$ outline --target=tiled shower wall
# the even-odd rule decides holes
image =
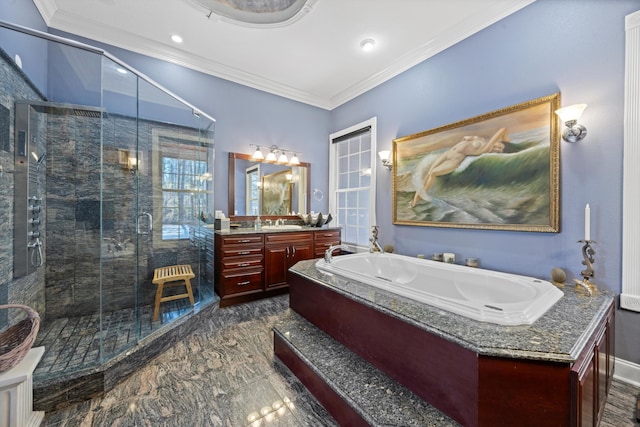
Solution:
[[[49,318],[68,317],[98,313],[101,299],[104,312],[152,304],[155,294],[155,285],[151,284],[153,269],[160,266],[179,264],[192,264],[195,271],[198,260],[198,250],[187,242],[177,242],[167,249],[153,242],[154,235],[136,235],[136,216],[138,212],[153,212],[154,193],[156,203],[162,203],[161,189],[153,189],[151,155],[152,129],[176,129],[174,126],[105,113],[102,118],[102,193],[100,182],[100,117],[86,112],[82,114],[49,115],[47,179],[47,239],[46,298]],[[143,161],[137,176],[119,163],[119,149],[131,149],[137,138]],[[102,288],[100,288],[100,251],[102,247]],[[136,297],[136,273],[140,280],[139,293]],[[181,132],[197,135],[197,131],[181,128]],[[136,266],[135,249],[138,238],[138,263]],[[99,227],[102,208],[102,235]],[[124,249],[115,250],[116,244]],[[136,200],[136,186],[139,196]]]

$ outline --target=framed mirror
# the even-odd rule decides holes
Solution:
[[[252,155],[229,152],[229,195],[228,211],[230,216],[272,216],[283,217],[300,213],[307,213],[310,205],[310,164],[303,162],[296,166],[252,159]]]

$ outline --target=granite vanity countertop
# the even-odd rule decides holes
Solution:
[[[217,230],[213,230],[213,226],[212,228],[206,227],[212,231],[216,234],[227,236],[232,235],[255,234],[280,233],[302,232],[306,232],[328,230],[340,230],[340,227],[317,227],[301,226],[301,229],[282,229],[256,230],[253,228],[240,228],[232,229],[228,231]]]
[[[566,284],[563,290],[564,296],[541,317],[531,325],[506,326],[478,321],[397,295],[363,283],[322,272],[315,267],[317,260],[299,261],[290,271],[329,288],[345,296],[390,315],[482,355],[526,359],[563,362],[571,363],[575,361],[609,308],[614,296],[609,291],[601,291],[592,297],[575,292],[573,284]]]

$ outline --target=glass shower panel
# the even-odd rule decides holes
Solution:
[[[213,210],[212,178],[213,166],[213,137],[202,128],[210,125],[185,104],[148,82],[140,80],[138,95],[138,205],[138,297],[140,309],[140,336],[144,336],[208,302],[213,298],[213,289],[203,281],[201,272],[205,270],[203,252],[193,237],[202,224],[201,217]],[[164,288],[162,295],[157,295],[157,285],[152,282],[155,269],[178,265],[188,265],[196,277],[189,279],[194,300],[193,305],[182,281],[176,286]],[[157,303],[159,297],[168,300]],[[156,304],[158,313],[155,319]]]
[[[101,155],[102,159],[101,173],[102,177],[100,214],[101,226],[100,266],[102,334],[101,348],[104,359],[109,359],[137,343],[140,323],[138,293],[138,239],[137,228],[139,167],[142,163],[139,153],[138,128],[138,77],[127,68],[108,58],[102,57],[102,95],[103,111]]]

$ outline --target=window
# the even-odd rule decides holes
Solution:
[[[330,153],[330,211],[335,213],[337,220],[337,225],[343,228],[342,243],[351,246],[354,251],[368,249],[370,231],[372,226],[376,224],[375,208],[375,173],[376,133],[376,117],[341,131],[330,135],[331,144]]]
[[[207,161],[189,158],[162,156],[162,240],[185,239],[189,237],[188,224],[192,222],[202,210],[202,206],[207,206],[207,193],[203,178],[207,172]]]
[[[151,129],[152,138],[151,165],[153,191],[149,196],[153,198],[153,227],[152,231],[154,248],[175,248],[176,241],[180,240],[187,244],[194,225],[204,224],[199,220],[203,215],[210,219],[214,213],[213,198],[213,178],[214,150],[213,139],[207,138],[195,129],[186,128],[180,131],[169,130],[160,125]],[[143,168],[139,173],[146,174]],[[146,209],[141,207],[141,213]],[[145,201],[143,206],[147,206]]]
[[[261,191],[260,170],[259,165],[255,165],[246,169],[246,205],[245,209],[246,214],[254,216],[260,214],[260,189]]]

